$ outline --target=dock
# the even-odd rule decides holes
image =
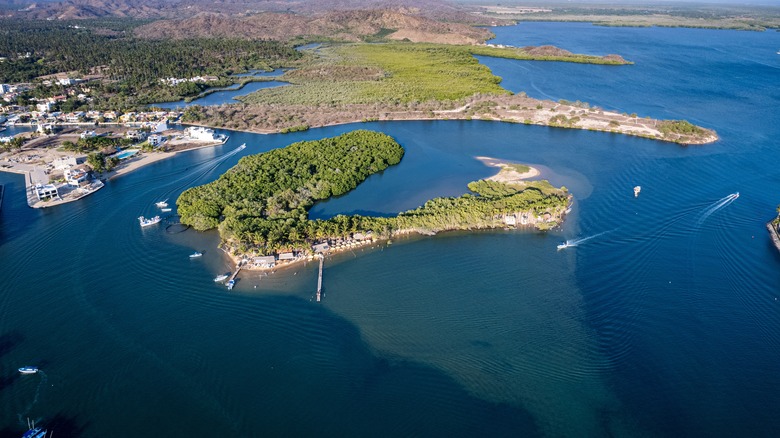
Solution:
[[[321,301],[322,283],[323,272],[324,258],[321,254],[319,259],[319,270],[317,287],[316,296],[316,301],[319,302]]]
[[[235,270],[232,274],[228,279],[228,282],[234,280],[242,268],[243,265],[242,264],[238,264]]]

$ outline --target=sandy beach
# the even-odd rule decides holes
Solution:
[[[482,162],[487,166],[496,167],[500,169],[498,173],[486,179],[488,180],[506,183],[517,183],[527,179],[533,178],[541,175],[541,172],[536,168],[520,163],[513,163],[483,156],[477,156],[476,159]],[[528,167],[528,170],[524,172],[520,172],[513,166],[518,165]]]

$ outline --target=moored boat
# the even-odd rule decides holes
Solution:
[[[203,254],[200,252],[197,251],[192,254],[189,255],[190,258],[194,258],[201,257]]]
[[[228,290],[232,290],[235,284],[235,280],[232,280],[232,279],[228,281],[226,285]]]
[[[39,371],[38,367],[34,366],[26,366],[18,369],[18,371],[22,374],[34,374],[38,372]]]
[[[170,212],[173,210],[170,208],[162,208],[161,211],[164,212]]]
[[[214,281],[217,282],[221,282],[229,278],[229,275],[225,274],[223,274],[214,278]]]
[[[48,431],[40,427],[35,427],[30,429],[22,435],[22,438],[45,438],[48,432]]]
[[[160,222],[162,218],[158,215],[148,219],[141,215],[138,219],[141,227],[144,227],[156,224]]]

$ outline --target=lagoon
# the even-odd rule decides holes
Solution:
[[[283,135],[258,135],[231,131],[226,145],[186,152],[110,181],[105,188],[79,202],[39,211],[26,208],[22,176],[0,173],[6,191],[0,221],[0,436],[20,432],[25,417],[48,421],[61,436],[237,435],[442,436],[772,436],[778,428],[780,340],[780,258],[763,229],[780,201],[777,145],[780,60],[762,55],[780,46],[780,34],[660,28],[605,28],[574,23],[527,23],[494,29],[499,44],[524,45],[549,42],[576,52],[620,53],[637,64],[620,67],[482,59],[512,89],[533,96],[582,101],[643,116],[683,118],[718,131],[722,140],[707,146],[688,147],[604,133],[478,121],[385,122],[330,127]],[[377,129],[395,137],[408,151],[400,164],[373,176],[349,194],[314,206],[312,216],[323,217],[349,212],[388,214],[415,207],[434,196],[462,194],[468,182],[494,173],[473,157],[486,156],[533,164],[554,184],[568,186],[576,202],[563,229],[548,233],[493,231],[410,238],[325,260],[324,302],[314,303],[317,264],[272,274],[243,274],[232,293],[212,280],[229,269],[214,233],[176,232],[169,217],[159,226],[139,228],[136,217],[158,214],[154,202],[216,178],[244,156],[298,141],[336,135],[357,128]],[[600,235],[576,247],[557,252],[561,240]],[[15,369],[26,364],[39,365],[45,374],[20,377]],[[740,199],[707,215],[721,198],[738,190]],[[187,256],[197,249],[205,254],[193,262]],[[248,149],[228,156],[242,142]]]

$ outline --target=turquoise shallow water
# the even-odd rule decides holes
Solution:
[[[618,53],[637,63],[626,68],[482,59],[513,90],[539,97],[586,101],[606,108],[666,118],[684,118],[717,130],[723,139],[711,146],[685,147],[610,134],[488,122],[392,122],[333,127],[286,135],[263,136],[232,132],[227,145],[188,152],[114,180],[85,200],[45,211],[26,208],[21,176],[0,174],[7,191],[0,219],[0,436],[21,434],[26,416],[47,423],[61,436],[255,436],[264,435],[413,436],[772,436],[778,428],[780,336],[780,257],[762,228],[780,202],[777,152],[780,63],[778,34],[674,29],[603,28],[578,24],[541,23],[494,29],[499,43],[520,45],[552,43],[576,52]],[[234,293],[214,284],[212,277],[229,269],[212,233],[167,233],[170,217],[161,226],[140,230],[136,217],[157,214],[153,203],[215,178],[241,157],[298,141],[335,135],[358,127],[381,130],[395,137],[408,151],[401,164],[371,178],[346,196],[316,205],[312,215],[323,218],[343,211],[388,214],[417,206],[433,196],[461,194],[468,182],[493,173],[472,157],[491,156],[538,165],[553,183],[567,185],[575,196],[574,212],[562,229],[549,233],[514,232],[446,233],[435,237],[400,239],[390,244],[327,259],[324,302],[313,302],[317,267],[308,265],[263,276],[243,273]],[[555,251],[560,240],[596,236],[573,249]],[[20,377],[16,367],[38,364],[46,374]],[[740,198],[715,210],[720,199],[739,190]],[[640,184],[643,192],[635,199],[631,187]],[[196,249],[205,253],[200,259],[187,258]],[[231,154],[243,142],[248,149]]]

